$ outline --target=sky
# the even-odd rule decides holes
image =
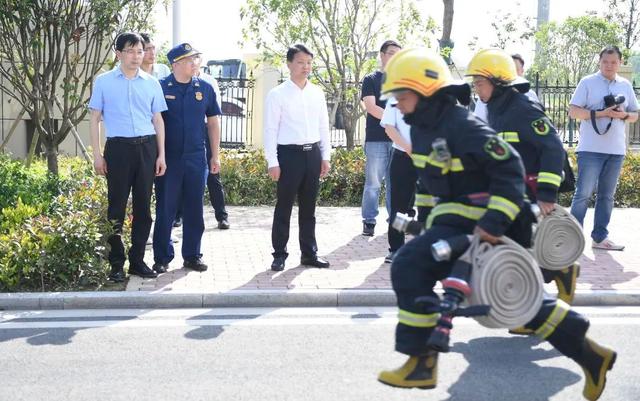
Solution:
[[[177,0],[181,5],[181,18],[180,41],[188,42],[203,53],[204,60],[230,58],[242,58],[244,54],[256,53],[254,46],[250,43],[241,46],[237,43],[242,41],[240,11],[244,0]],[[454,48],[454,60],[459,64],[466,64],[474,53],[466,45],[476,36],[480,37],[478,43],[481,47],[489,44],[495,35],[490,25],[498,13],[510,13],[515,16],[528,16],[534,19],[537,15],[537,1],[530,0],[456,0],[454,7],[454,19],[452,37],[456,44]],[[588,11],[603,11],[605,1],[601,0],[550,0],[550,21],[562,21],[568,17],[584,15]],[[166,10],[161,5],[155,9],[156,32],[155,38],[158,45],[166,42],[170,45],[172,41],[172,4]],[[423,16],[430,15],[441,25],[442,21],[443,6],[441,0],[415,0]],[[533,56],[534,45],[532,41],[517,48],[505,49],[509,52],[519,52],[528,60]]]

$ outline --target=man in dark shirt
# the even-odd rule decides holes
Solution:
[[[373,236],[377,216],[381,183],[385,181],[386,191],[386,205],[388,213],[390,209],[389,163],[391,159],[392,143],[380,123],[381,118],[385,107],[386,101],[380,99],[380,93],[383,75],[382,71],[391,57],[402,48],[394,40],[386,40],[380,48],[381,69],[363,77],[361,97],[367,111],[366,134],[364,149],[366,157],[365,176],[365,181],[362,202],[363,234],[367,236]]]

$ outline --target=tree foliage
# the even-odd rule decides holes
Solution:
[[[313,79],[322,86],[332,107],[330,111],[332,122],[340,115],[344,127],[349,148],[354,147],[354,135],[358,119],[364,113],[359,104],[359,83],[365,75],[375,68],[375,58],[381,41],[395,36],[414,45],[430,46],[430,37],[435,31],[435,23],[430,19],[423,20],[411,0],[248,0],[240,13],[245,25],[243,31],[245,39],[252,40],[263,53],[264,60],[276,65],[281,64],[288,47],[295,43],[306,43],[315,54],[316,64]],[[388,21],[395,21],[399,31],[391,32],[387,29]]]
[[[608,11],[605,15],[605,18],[618,26],[622,27],[622,42],[625,52],[625,56],[629,56],[630,51],[638,42],[640,38],[640,0],[604,0]]]
[[[532,69],[532,73],[539,72],[541,79],[550,79],[574,83],[584,76],[596,71],[599,51],[606,45],[615,45],[620,43],[621,33],[621,28],[616,24],[594,15],[587,15],[579,17],[571,17],[560,23],[552,22],[541,27],[536,36],[541,45],[541,50],[536,59]]]
[[[30,158],[39,138],[42,142],[47,158],[49,171],[57,174],[58,146],[87,114],[87,104],[93,79],[109,61],[114,62],[111,50],[115,35],[126,30],[138,31],[149,27],[149,16],[158,0],[0,0],[0,75],[5,79],[0,89],[21,106],[35,126],[35,133],[30,149]]]

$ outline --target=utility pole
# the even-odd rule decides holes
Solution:
[[[173,13],[172,22],[172,47],[176,46],[182,42],[181,37],[182,37],[181,32],[182,31],[181,24],[181,16],[182,0],[173,0],[172,15]]]
[[[539,31],[541,26],[549,22],[550,4],[550,0],[538,0],[537,5],[537,17],[536,30]],[[536,44],[535,57],[537,59],[541,51],[541,47],[539,42],[540,41],[536,40]]]

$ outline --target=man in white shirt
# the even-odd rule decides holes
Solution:
[[[487,115],[487,104],[478,99],[474,110],[474,114],[479,118],[485,122],[488,122]],[[516,72],[518,76],[523,77],[524,75],[524,61],[523,57],[519,54],[516,53],[511,55],[512,58],[516,67]],[[540,101],[535,91],[534,92],[531,88],[525,95],[531,100],[535,102],[540,103]]]
[[[156,63],[156,56],[157,52],[155,44],[149,34],[142,33],[139,35],[143,38],[144,54],[142,63],[140,67],[142,70],[160,80],[170,75],[171,71],[167,65]]]
[[[631,83],[617,74],[622,63],[622,54],[617,46],[607,46],[599,53],[599,71],[581,79],[570,101],[569,117],[580,120],[580,132],[577,152],[578,175],[574,195],[571,206],[571,214],[582,224],[592,195],[596,190],[596,201],[594,213],[594,225],[591,234],[593,248],[622,251],[624,246],[613,242],[608,236],[608,226],[614,204],[614,195],[626,152],[625,124],[638,121],[638,103]]]
[[[288,255],[286,246],[289,238],[290,220],[293,205],[297,195],[299,208],[299,239],[301,251],[301,264],[321,268],[329,267],[329,262],[317,256],[317,245],[315,235],[315,208],[319,187],[319,177],[324,177],[330,169],[330,150],[328,113],[324,93],[319,87],[309,82],[308,77],[311,72],[313,54],[303,45],[297,44],[287,50],[287,66],[290,72],[290,78],[270,91],[267,97],[265,109],[265,125],[264,140],[265,154],[268,164],[268,173],[272,180],[277,181],[277,199],[272,228],[273,262],[270,269],[282,272]]]

